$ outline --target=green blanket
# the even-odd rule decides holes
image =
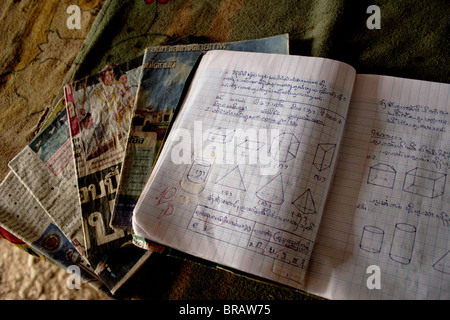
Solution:
[[[354,66],[358,73],[371,73],[449,83],[448,53],[449,7],[447,1],[337,1],[315,0],[300,1],[294,0],[240,0],[206,1],[186,0],[110,0],[105,2],[95,21],[87,38],[66,78],[66,82],[97,72],[108,64],[119,64],[144,53],[146,47],[170,43],[190,35],[199,41],[216,42],[235,41],[259,38],[288,33],[290,37],[290,54],[325,57],[339,60]],[[306,299],[315,298],[301,292],[234,273],[178,257],[155,255],[116,295],[120,298],[153,299]],[[381,16],[381,29],[369,29],[366,23],[371,14],[366,12],[371,4],[379,5]]]
[[[142,53],[147,46],[165,44],[186,36],[206,37],[210,42],[236,41],[289,33],[291,54],[307,55],[331,58],[346,62],[355,67],[359,73],[373,73],[443,82],[449,82],[448,51],[449,6],[447,1],[338,1],[316,0],[303,1],[235,0],[222,1],[136,0],[110,0],[105,3],[94,24],[69,76],[78,78],[99,70],[106,64],[123,62]],[[371,15],[365,12],[371,4],[379,5],[381,16],[381,29],[368,29],[366,22]]]

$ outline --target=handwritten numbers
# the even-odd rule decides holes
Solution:
[[[376,289],[381,289],[381,274],[380,267],[376,265],[370,265],[366,270],[367,275],[368,274],[372,274],[367,278],[366,284],[367,288],[371,290]]]
[[[316,174],[314,176],[314,180],[321,182],[326,182],[327,178],[326,180],[326,177]]]
[[[221,193],[222,195],[231,197],[233,196],[233,192],[228,190],[222,190]]]
[[[258,205],[260,205],[264,207],[271,208],[271,203],[267,201],[260,199],[258,201]]]
[[[68,18],[66,22],[67,28],[71,30],[76,29],[81,29],[81,11],[79,6],[75,5],[70,5],[69,7],[68,5],[66,12],[69,14],[71,14]]]
[[[366,13],[368,14],[372,14],[367,20],[366,22],[367,28],[371,30],[374,29],[381,29],[381,12],[379,7],[375,5],[371,5],[367,8]]]
[[[161,208],[161,210],[158,216],[158,220],[164,217],[165,216],[170,216],[174,211],[173,201],[175,200],[175,196],[177,192],[177,188],[171,188],[167,187],[158,197],[156,197],[157,202],[157,206]]]

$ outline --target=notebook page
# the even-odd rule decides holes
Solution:
[[[448,299],[450,295],[450,221],[449,217],[450,191],[448,176],[450,161],[449,97],[450,86],[445,84],[373,75],[357,75],[349,111],[347,125],[335,178],[324,214],[310,266],[307,287],[308,291],[333,299]]]
[[[197,256],[237,269],[296,287],[300,287],[312,249],[331,178],[342,133],[355,73],[351,67],[336,61],[287,55],[217,51],[211,51],[204,56],[173,128],[134,212],[133,227],[137,235]]]

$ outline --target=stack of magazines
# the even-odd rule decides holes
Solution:
[[[98,289],[113,295],[139,268],[155,252],[162,252],[164,247],[138,238],[134,235],[131,221],[134,208],[148,179],[191,78],[203,54],[212,50],[233,50],[288,54],[288,35],[282,35],[269,38],[229,43],[209,43],[151,47],[146,50],[144,55],[118,65],[107,65],[97,74],[64,85],[64,98],[54,106],[39,134],[9,163],[10,171],[0,186],[0,228],[3,237],[32,253],[71,272],[76,270],[81,279]]]

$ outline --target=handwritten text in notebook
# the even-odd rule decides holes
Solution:
[[[450,86],[446,84],[374,75],[357,75],[350,105],[345,132],[335,176],[314,248],[307,291],[317,293],[331,299],[448,299],[450,292],[450,274],[448,262],[450,243],[448,172],[450,150],[449,121],[449,100]],[[367,267],[375,264],[380,270],[379,290],[372,290],[366,286]]]
[[[167,142],[134,212],[133,227],[137,235],[227,266],[297,287],[301,287],[312,250],[327,195],[342,134],[355,73],[351,67],[335,61],[294,56],[227,52],[210,52],[203,58]],[[251,162],[255,157],[261,161]],[[187,161],[179,161],[181,156]]]

